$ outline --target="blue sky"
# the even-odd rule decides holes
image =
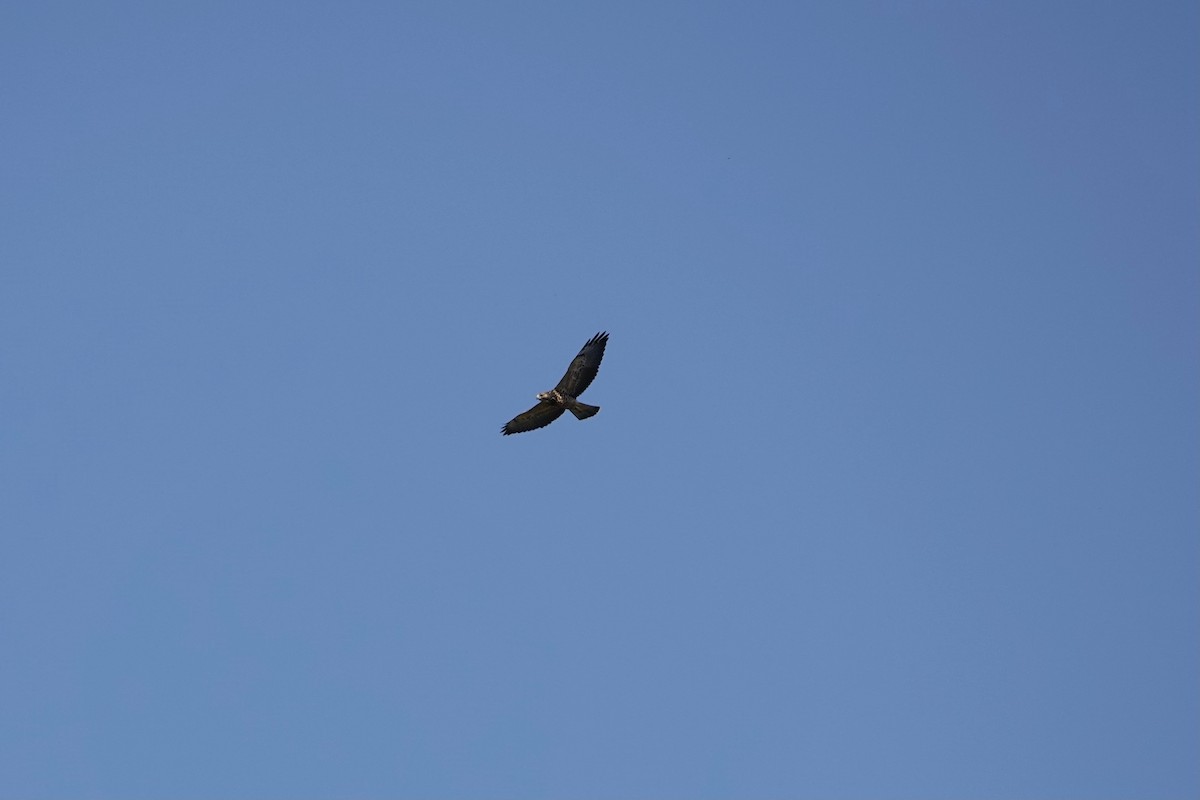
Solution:
[[[27,798],[517,797],[872,798],[1192,798],[1200,794],[1200,53],[1196,3],[111,3],[10,3],[0,14],[0,217],[0,797]],[[498,428],[554,383],[584,340],[601,329],[612,333],[604,366],[585,398],[603,412],[511,438]]]

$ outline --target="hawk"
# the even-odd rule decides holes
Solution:
[[[553,389],[536,395],[539,403],[524,413],[518,415],[503,426],[502,433],[508,435],[538,429],[551,423],[569,409],[580,421],[600,412],[600,407],[579,402],[577,398],[592,382],[598,372],[608,338],[607,332],[601,332],[589,339],[572,361],[563,377]]]

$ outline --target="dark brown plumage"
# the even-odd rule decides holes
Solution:
[[[588,340],[572,361],[563,377],[553,390],[537,394],[538,404],[524,413],[518,415],[503,426],[502,433],[507,435],[529,431],[548,425],[569,409],[580,420],[596,415],[601,408],[580,402],[576,399],[595,379],[603,357],[608,337],[607,332],[601,332]]]

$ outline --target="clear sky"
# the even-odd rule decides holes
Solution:
[[[1200,784],[1200,8],[1198,3],[913,2],[372,3],[5,3],[0,18],[0,798],[1197,798]],[[585,339],[610,331],[606,362],[585,397],[601,414],[506,438],[499,427],[554,384]]]

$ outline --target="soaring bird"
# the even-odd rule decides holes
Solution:
[[[607,332],[601,332],[589,339],[572,361],[563,377],[553,389],[536,395],[538,404],[524,413],[518,415],[503,426],[502,431],[504,435],[524,432],[547,426],[569,409],[580,420],[587,419],[600,411],[600,407],[581,403],[577,398],[590,385],[597,374],[605,349],[608,338]]]

